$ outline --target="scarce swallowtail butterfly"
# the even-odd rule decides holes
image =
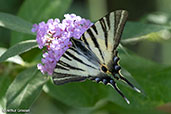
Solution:
[[[124,77],[120,74],[121,69],[120,65],[118,63],[120,59],[117,54],[118,53],[117,48],[120,42],[122,33],[128,16],[128,12],[124,10],[118,10],[108,14],[99,20],[93,25],[82,35],[80,40],[72,38],[71,39],[73,45],[66,51],[57,64],[53,74],[53,80],[56,85],[64,84],[69,82],[82,81],[88,79],[96,81],[97,83],[100,82],[111,85],[125,100],[129,105],[129,101],[123,94],[117,86],[115,79],[116,80],[121,80],[125,82],[131,87],[135,90],[140,93],[141,91],[138,89],[132,84]]]

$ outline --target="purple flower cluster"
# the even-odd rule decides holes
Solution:
[[[75,15],[76,14],[66,14],[64,15],[65,19],[61,20],[63,21],[61,23],[60,20],[56,18],[57,19],[50,19],[46,22],[48,23],[43,22],[36,24],[33,25],[32,32],[36,32],[37,34],[36,39],[40,49],[43,49],[41,48],[45,47],[44,54],[43,52],[42,64],[38,64],[37,66],[40,71],[44,74],[45,73],[49,73],[47,74],[52,75],[54,70],[57,63],[61,57],[70,46],[72,46],[70,39],[72,37],[79,39],[81,36],[92,24],[90,21]]]

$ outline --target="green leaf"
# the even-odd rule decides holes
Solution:
[[[0,96],[0,113],[7,114],[5,113],[6,107],[6,100],[5,95],[8,88],[12,81],[8,75],[10,74],[5,71],[1,74],[0,75],[1,75],[0,78],[0,91],[1,89]]]
[[[4,70],[2,67],[2,70],[0,72],[1,72],[0,77],[0,91],[1,89],[0,96],[0,113],[5,114],[7,113],[5,113],[6,109],[6,100],[5,95],[8,88],[12,81],[8,75],[9,75],[9,71],[8,73],[9,69],[8,68],[4,68]],[[3,70],[3,73],[2,71]]]
[[[103,112],[113,113],[116,114],[114,113],[119,114],[167,114],[169,113],[165,113],[159,110],[155,109],[148,109],[146,110],[142,109],[130,108],[132,109],[126,108],[125,108],[112,102],[102,102],[94,108],[96,109],[94,110],[89,114],[93,113],[92,112],[96,114]]]
[[[165,29],[166,30],[162,30],[157,32],[153,32],[146,35],[132,38],[128,38],[128,39],[121,40],[121,43],[124,45],[132,43],[133,44],[146,40],[153,42],[160,42],[165,40],[169,40],[171,37],[171,32],[170,31]]]
[[[21,32],[29,34],[33,34],[31,31],[32,25],[31,23],[24,20],[19,17],[9,14],[0,12],[0,26],[3,27],[7,28],[11,30],[18,31],[16,32]]]
[[[167,40],[171,38],[171,32],[169,31],[170,27],[160,25],[150,24],[146,24],[138,22],[127,22],[127,25],[126,23],[125,29],[123,33],[123,39],[121,41],[122,44],[124,45],[132,43],[136,43],[144,40],[155,41],[155,42],[158,41],[156,42],[163,40]]]
[[[15,14],[18,10],[22,1],[15,1],[7,0],[3,1],[1,0],[0,3],[0,11],[5,12],[6,12],[10,13]],[[7,6],[9,7],[6,7]]]
[[[26,2],[25,0],[21,7],[19,11],[18,16],[19,16],[29,21],[34,22],[45,21],[49,19],[50,18],[59,18],[63,17],[64,13],[66,12],[70,5],[72,1],[73,0],[50,0],[52,1],[46,0],[27,0]]]
[[[18,74],[16,78],[12,83],[8,89],[6,95],[7,105],[7,109],[13,108],[14,109],[23,109],[23,108],[27,109],[32,105],[35,100],[40,94],[40,93],[42,90],[43,85],[45,84],[48,79],[47,77],[43,77],[38,71],[36,67],[32,67],[30,68],[25,70],[19,74]]]
[[[170,29],[170,27],[159,25],[152,24],[148,24],[137,22],[130,22],[128,21],[125,26],[123,34],[123,39],[128,38],[133,38],[142,36],[146,35],[150,33],[156,32],[166,29]]]
[[[0,91],[1,89],[0,95],[0,99],[4,99],[3,98],[9,86],[12,81],[8,75],[7,75],[5,71],[2,75],[1,73],[0,80]]]
[[[91,81],[80,82],[64,84],[65,85],[60,85],[58,86],[49,81],[46,86],[44,86],[43,90],[51,96],[60,101],[68,105],[75,107],[88,107],[93,106],[101,99],[106,97],[107,95],[107,89],[103,86],[105,85],[94,83]]]
[[[31,113],[36,114],[71,114],[68,112],[71,108],[70,107],[64,104],[59,101],[55,101],[55,100],[49,97],[49,95],[45,94],[47,93],[42,92],[38,99],[36,101],[32,106],[31,109]]]
[[[15,56],[7,59],[6,61],[15,63],[23,66],[27,64],[23,61],[23,59],[18,55]],[[6,51],[8,50],[4,48],[2,48],[0,47],[0,56]]]
[[[24,19],[33,23],[40,23],[42,21],[46,21],[51,18],[62,18],[65,12],[66,12],[70,5],[72,1],[72,0],[42,0],[25,0],[21,7],[19,11],[18,16],[22,17]],[[16,44],[16,43],[24,40],[35,39],[35,35],[34,37],[32,36],[19,33],[13,32],[12,34],[11,43],[12,45]],[[31,32],[31,27],[30,30]]]
[[[18,55],[27,51],[33,48],[37,47],[37,44],[35,40],[27,40],[29,41],[24,41],[17,44],[9,48],[0,58],[0,62],[2,62],[9,58],[13,56]]]

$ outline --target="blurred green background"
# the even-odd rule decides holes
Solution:
[[[130,58],[123,56],[123,60],[121,63],[134,77],[147,95],[146,97],[138,94],[129,89],[125,89],[120,85],[132,103],[129,107],[119,96],[115,97],[120,99],[108,100],[114,97],[110,94],[105,99],[106,94],[102,92],[110,91],[112,93],[112,89],[103,85],[98,85],[89,81],[82,83],[67,84],[61,87],[55,87],[49,81],[41,93],[30,108],[30,114],[55,114],[53,113],[62,114],[126,114],[152,114],[150,113],[159,114],[171,113],[171,42],[170,35],[171,37],[170,28],[168,30],[152,34],[148,37],[154,37],[152,40],[143,40],[140,42],[130,43],[124,46],[129,49]],[[42,21],[46,21],[50,18],[58,18],[62,19],[65,13],[74,13],[90,20],[94,22],[105,15],[109,12],[119,9],[126,9],[129,13],[128,21],[133,22],[138,22],[148,24],[152,24],[170,27],[171,25],[171,0],[0,0],[0,12],[8,13],[19,16],[23,19],[32,23],[38,23]],[[8,48],[23,40],[33,39],[37,38],[35,36],[13,31],[0,27],[0,47]],[[7,76],[0,80],[1,84],[0,85],[1,91],[6,91],[9,87],[3,85],[9,85],[14,80],[16,75],[25,68],[21,68],[21,67],[12,63],[4,63],[0,65],[0,72],[1,76]],[[35,62],[40,61],[40,50],[36,48],[28,52],[21,55],[24,61],[29,62]],[[136,28],[130,29],[132,34],[139,32],[141,34],[140,28]],[[155,37],[160,37],[165,40],[156,40]],[[125,32],[123,39],[129,38]],[[91,90],[89,90],[90,87],[95,87]],[[80,85],[80,88],[74,88]],[[61,93],[59,92],[65,90],[66,91]],[[93,93],[95,91],[100,93]],[[144,27],[143,29],[149,29]],[[50,94],[49,91],[53,91]],[[113,94],[117,96],[117,93]],[[54,92],[58,90],[58,92]]]

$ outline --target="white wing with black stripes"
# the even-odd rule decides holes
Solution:
[[[56,66],[56,68],[53,74],[53,79],[55,83],[55,84],[60,85],[58,84],[63,84],[69,82],[75,81],[79,81],[87,79],[89,77],[97,76],[100,72],[100,64],[98,58],[92,53],[87,50],[81,41],[77,40],[77,44],[79,45],[81,50],[76,49],[74,46],[74,45],[66,51],[64,55],[63,55],[59,61]],[[84,46],[81,46],[82,45]]]
[[[125,82],[135,90],[140,93],[140,90],[138,89],[129,82],[126,78],[121,75],[120,70],[121,68],[118,63],[119,62],[119,58],[117,54],[117,48],[119,44],[121,37],[128,15],[127,11],[123,10],[118,10],[113,12],[112,12],[102,18],[89,28],[82,36],[80,40],[75,39],[71,38],[72,43],[72,47],[69,48],[61,58],[59,62],[57,63],[56,68],[53,74],[53,80],[56,85],[77,81],[82,81],[86,79],[89,79],[94,80],[97,82],[102,82],[105,84],[110,84],[129,104],[128,100],[119,89],[116,84],[115,79],[124,81]]]
[[[99,58],[104,63],[109,63],[112,58],[114,52],[118,46],[120,41],[122,32],[123,32],[124,26],[126,22],[128,15],[127,11],[123,10],[117,10],[119,11],[112,12],[102,18],[93,25],[92,25],[90,29],[89,29],[82,35],[81,40],[86,44],[87,48],[89,48],[91,51],[93,48],[93,51]],[[90,45],[91,44],[93,45]]]

